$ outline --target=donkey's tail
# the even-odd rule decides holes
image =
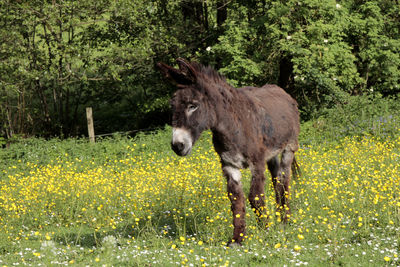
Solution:
[[[294,158],[291,166],[292,174],[293,178],[296,179],[300,176],[301,176],[301,170],[299,165],[295,157]]]

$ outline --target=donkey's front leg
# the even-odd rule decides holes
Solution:
[[[256,213],[259,223],[265,223],[268,219],[266,214],[265,205],[265,195],[264,191],[265,183],[265,179],[266,179],[264,174],[265,170],[265,163],[263,162],[251,168],[252,176],[251,185],[249,195],[249,201],[253,210]]]
[[[223,166],[223,172],[227,180],[227,186],[228,196],[231,202],[231,208],[233,215],[233,227],[234,225],[233,233],[233,237],[231,241],[229,241],[229,246],[236,244],[240,245],[243,240],[245,233],[245,200],[240,179],[241,179],[241,173],[239,169],[231,166]]]

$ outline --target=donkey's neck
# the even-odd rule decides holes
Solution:
[[[230,150],[239,145],[240,147],[240,142],[245,139],[244,136],[245,135],[244,130],[245,125],[248,114],[252,108],[252,106],[249,99],[242,91],[232,87],[227,87],[225,88],[220,88],[218,96],[215,97],[212,104],[215,109],[215,115],[216,119],[214,124],[211,128],[213,135],[213,141],[218,143],[222,150]]]

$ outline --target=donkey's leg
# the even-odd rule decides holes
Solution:
[[[267,161],[268,168],[271,174],[271,176],[273,184],[274,189],[276,190],[277,176],[278,178],[279,173],[280,165],[278,156],[276,156]],[[280,199],[278,199],[278,194],[276,194],[276,202],[279,203],[280,201]]]
[[[228,196],[231,202],[231,208],[233,215],[233,227],[234,225],[233,234],[233,239],[229,243],[230,247],[233,244],[238,244],[240,245],[244,237],[245,233],[245,200],[240,179],[241,179],[241,174],[239,169],[231,166],[223,166],[223,172],[227,180],[227,186]]]
[[[290,187],[291,171],[291,167],[294,157],[294,151],[286,149],[282,152],[282,156],[280,165],[280,169],[278,175],[278,179],[275,186],[276,195],[277,203],[281,211],[282,221],[286,222],[290,213],[290,209],[288,201]]]
[[[249,195],[249,201],[250,203],[252,208],[258,217],[259,222],[261,222],[265,220],[260,220],[264,217],[267,218],[265,214],[265,194],[264,190],[265,184],[265,174],[264,176],[265,168],[265,162],[262,162],[251,168],[252,176],[251,185]]]

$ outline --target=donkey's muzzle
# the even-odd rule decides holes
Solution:
[[[178,155],[181,156],[185,156],[189,153],[186,152],[184,143],[180,142],[175,143],[171,142],[171,146],[172,150]]]
[[[190,132],[185,129],[181,128],[174,128],[173,131],[171,146],[172,150],[178,155],[181,156],[185,156],[189,154],[190,154],[192,146],[192,138],[190,134]]]

